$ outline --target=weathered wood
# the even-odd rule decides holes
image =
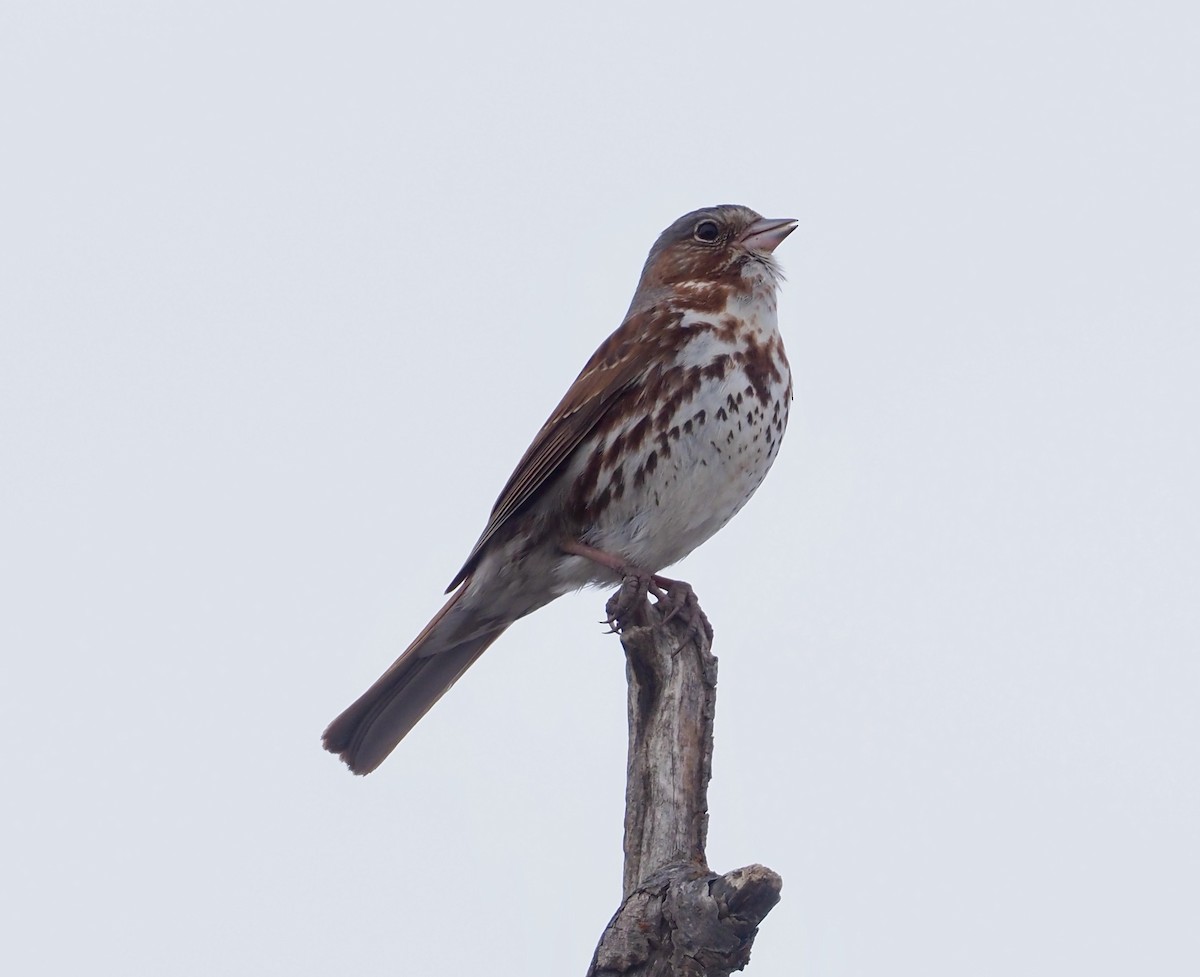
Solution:
[[[723,977],[746,966],[758,925],[780,898],[782,878],[762,865],[753,865],[719,876],[708,869],[705,852],[708,821],[707,788],[711,775],[717,665],[706,633],[680,616],[664,624],[661,612],[647,602],[634,626],[626,628],[621,638],[627,657],[629,740],[627,775],[623,903],[601,936],[588,977]]]

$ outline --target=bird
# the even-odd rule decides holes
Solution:
[[[589,585],[620,586],[607,608],[611,630],[623,630],[650,593],[672,613],[686,613],[712,634],[689,585],[660,575],[722,528],[756,492],[778,453],[793,394],[791,373],[777,325],[777,289],[783,278],[773,251],[799,225],[795,219],[769,219],[744,206],[727,204],[695,210],[670,224],[650,249],[631,303],[619,327],[601,343],[534,438],[499,495],[481,535],[447,589],[449,600],[383,675],[324,730],[323,745],[359,776],[374,771],[438,700],[512,623],[563,595]]]

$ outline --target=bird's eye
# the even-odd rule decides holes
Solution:
[[[719,236],[719,228],[716,222],[712,220],[702,220],[696,226],[694,232],[694,238],[700,242],[710,243],[716,240]]]

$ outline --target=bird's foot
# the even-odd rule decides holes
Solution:
[[[714,630],[701,607],[694,590],[688,583],[652,574],[637,568],[623,568],[622,585],[606,604],[607,623],[611,633],[619,633],[630,626],[645,622],[641,619],[647,595],[652,596],[663,615],[661,622],[664,626],[677,617],[687,625],[690,635],[699,641],[701,634],[711,644]]]
[[[565,553],[586,558],[619,574],[622,579],[621,586],[606,604],[606,621],[611,633],[619,633],[628,627],[641,623],[647,595],[652,596],[664,612],[663,625],[678,616],[688,624],[691,634],[698,639],[702,633],[710,643],[713,636],[712,627],[700,606],[694,591],[690,584],[660,576],[642,568],[628,565],[620,557],[571,539],[562,542],[561,547]]]
[[[657,592],[656,596],[663,592],[655,586],[653,574],[636,568],[622,567],[621,571],[623,578],[620,587],[607,602],[605,607],[606,621],[611,633],[620,633],[630,626],[644,622],[644,612],[647,594]]]

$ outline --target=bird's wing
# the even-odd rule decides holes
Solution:
[[[538,433],[513,472],[495,504],[486,527],[463,566],[448,588],[448,593],[461,584],[474,569],[488,543],[508,520],[534,497],[561,468],[619,397],[642,380],[653,363],[652,348],[668,327],[681,318],[681,314],[653,307],[629,317],[595,352]]]

